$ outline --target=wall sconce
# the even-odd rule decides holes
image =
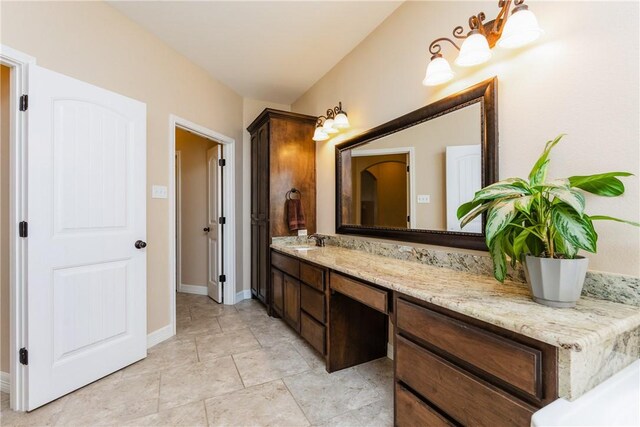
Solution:
[[[340,130],[349,128],[350,126],[346,112],[343,111],[341,101],[338,105],[332,109],[328,109],[325,116],[319,116],[316,123],[316,128],[312,139],[315,141],[324,141],[330,138],[330,135],[338,133]]]
[[[446,82],[452,79],[454,74],[448,62],[442,55],[440,42],[447,41],[453,45],[459,52],[455,62],[457,66],[468,67],[481,64],[491,59],[491,49],[497,44],[502,48],[518,48],[534,41],[543,33],[534,14],[528,10],[528,6],[523,4],[525,0],[500,0],[498,4],[500,11],[494,20],[484,23],[486,17],[483,11],[469,18],[470,31],[466,35],[462,35],[464,31],[462,26],[455,27],[452,33],[455,38],[464,40],[459,47],[451,38],[443,37],[433,40],[429,47],[429,51],[432,55],[423,82],[424,86],[435,86]],[[509,17],[509,12],[512,2],[515,7]]]

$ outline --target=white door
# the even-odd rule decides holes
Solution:
[[[460,227],[460,220],[457,219],[457,210],[460,205],[473,199],[475,192],[481,189],[482,184],[481,167],[481,145],[446,146],[446,175],[447,231],[459,231],[477,233],[482,233],[482,216],[477,217],[463,228]]]
[[[40,67],[32,66],[29,73],[28,148],[28,236],[27,326],[28,372],[27,409],[31,410],[126,366],[146,356],[146,251],[135,247],[136,241],[146,241],[146,105],[142,103]]]
[[[223,303],[223,284],[220,278],[221,272],[219,266],[222,266],[222,254],[221,245],[223,234],[222,225],[219,219],[222,213],[222,208],[221,203],[222,197],[222,189],[221,168],[218,163],[221,158],[221,150],[219,144],[207,151],[207,171],[208,175],[207,182],[207,225],[205,229],[207,233],[208,257],[208,295],[214,300],[219,303]]]

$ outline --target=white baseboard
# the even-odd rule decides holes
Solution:
[[[0,391],[4,393],[10,393],[10,374],[5,372],[0,372]]]
[[[392,361],[394,358],[394,349],[392,344],[390,343],[388,343],[387,346],[387,358],[391,359]]]
[[[179,287],[178,291],[180,292],[193,294],[200,295],[208,295],[208,290],[207,286],[200,285],[180,284]]]
[[[173,329],[171,324],[170,324],[157,330],[152,332],[147,335],[147,348],[150,348],[172,337],[173,335]]]
[[[251,299],[251,290],[244,290],[237,293],[236,294],[235,303],[237,303],[243,300],[247,299]]]

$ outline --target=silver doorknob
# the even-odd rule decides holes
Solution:
[[[138,249],[142,249],[146,247],[147,246],[146,242],[142,241],[143,240],[139,240],[135,242],[134,246]]]

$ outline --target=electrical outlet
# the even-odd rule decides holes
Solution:
[[[168,190],[166,186],[154,185],[152,187],[152,198],[157,199],[167,199],[168,195]]]
[[[418,195],[417,199],[419,204],[426,204],[430,203],[430,195]]]

